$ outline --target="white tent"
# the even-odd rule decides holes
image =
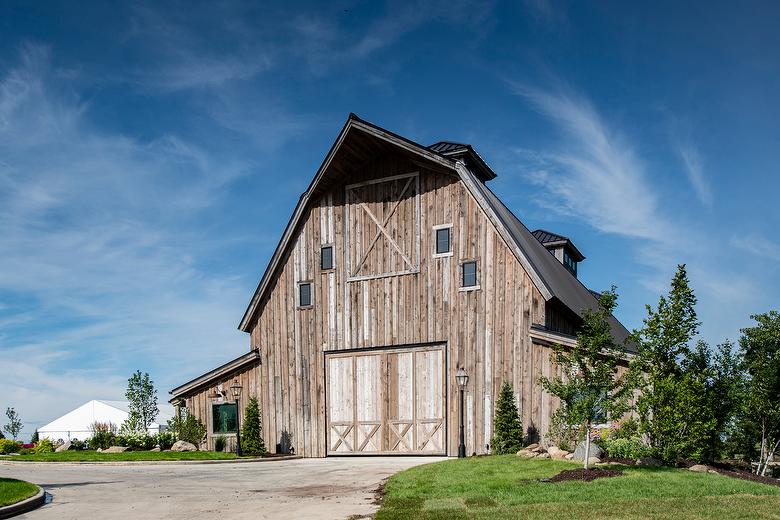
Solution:
[[[129,403],[125,401],[92,400],[56,419],[38,429],[39,438],[48,438],[54,441],[59,440],[84,440],[90,437],[92,433],[89,427],[95,422],[109,422],[114,424],[118,427],[129,417]],[[151,424],[148,430],[150,434],[165,430],[168,419],[172,418],[175,412],[173,406],[166,404],[158,405],[159,413],[155,422]]]

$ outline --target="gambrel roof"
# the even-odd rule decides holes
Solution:
[[[426,147],[363,120],[351,113],[348,119],[308,188],[301,197],[261,280],[239,325],[240,330],[248,332],[262,299],[271,287],[271,282],[300,223],[310,202],[332,185],[349,174],[349,166],[362,164],[377,154],[390,152],[405,155],[412,161],[430,169],[457,175],[475,199],[547,301],[556,299],[578,316],[586,309],[597,309],[597,301],[587,288],[558,261],[548,251],[507,207],[501,202],[484,182],[497,176],[470,146],[458,143],[442,142]],[[613,337],[622,344],[629,332],[613,317]]]

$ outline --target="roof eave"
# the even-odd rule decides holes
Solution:
[[[260,360],[260,354],[258,350],[253,350],[234,359],[181,385],[169,391],[172,396],[169,402],[177,400],[183,395],[193,390],[208,384],[215,379],[230,373],[234,372]]]

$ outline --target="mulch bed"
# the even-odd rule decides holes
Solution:
[[[611,457],[607,457],[601,459],[603,463],[623,464],[629,466],[636,466],[636,459],[630,459]]]
[[[756,475],[746,471],[732,470],[715,469],[720,474],[744,480],[758,482],[774,486],[780,487],[780,480],[765,476]]]
[[[572,470],[565,470],[548,479],[542,479],[542,482],[548,482],[553,483],[569,481],[584,481],[589,482],[599,478],[614,477],[622,475],[622,470],[618,469],[611,469],[597,468],[589,469],[580,468]]]

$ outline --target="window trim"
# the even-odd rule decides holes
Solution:
[[[450,223],[435,225],[432,228],[433,241],[432,258],[437,258],[450,257],[454,255],[453,238],[452,229],[454,224]],[[442,229],[449,229],[449,251],[441,253],[437,253],[437,247],[438,243],[437,236],[437,232]]]
[[[319,262],[320,271],[325,273],[329,272],[334,271],[336,267],[335,256],[335,245],[331,243],[327,243],[325,244],[321,244],[320,249],[320,264]],[[322,250],[326,248],[331,248],[331,268],[324,268],[322,265]]]
[[[480,290],[481,286],[479,285],[480,275],[480,271],[479,264],[478,260],[474,259],[465,259],[460,262],[459,266],[460,274],[460,285],[457,291],[462,292]],[[475,263],[475,279],[476,285],[468,286],[463,286],[464,280],[464,274],[463,270],[465,265],[469,263]]]
[[[296,287],[297,291],[296,296],[297,309],[310,309],[314,307],[314,300],[313,281],[309,280],[304,280],[297,282]],[[302,305],[300,300],[301,296],[301,285],[309,285],[310,289],[309,293],[310,303],[306,305]]]
[[[221,435],[226,436],[237,435],[237,428],[235,431],[223,432],[215,432],[214,429],[216,424],[214,418],[214,407],[217,406],[231,405],[235,406],[236,410],[236,425],[238,428],[238,416],[239,412],[238,407],[238,403],[235,400],[231,401],[225,401],[221,403],[217,402],[211,402],[211,427],[209,433],[210,436],[219,436]]]

